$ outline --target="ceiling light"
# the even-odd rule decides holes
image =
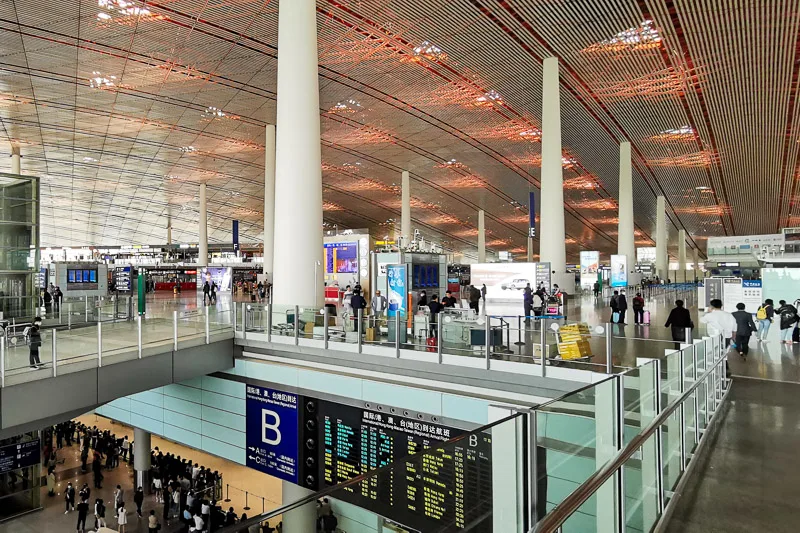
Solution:
[[[195,147],[191,146],[185,146],[180,148],[180,151],[184,153],[192,153],[197,151],[197,149]]]
[[[351,114],[356,112],[362,108],[362,105],[356,100],[351,98],[341,102],[338,102],[328,110],[329,113],[334,114]]]
[[[212,106],[208,106],[203,113],[203,116],[207,118],[221,118],[227,115],[221,110]]]
[[[98,162],[98,160],[92,157],[87,157],[89,156],[83,158],[84,163],[85,162]]]
[[[99,12],[97,16],[98,20],[109,20],[113,17],[107,13],[103,12]]]
[[[622,51],[627,49],[631,50],[655,48],[659,46],[662,40],[659,32],[652,20],[645,20],[638,26],[626,29],[618,33],[612,37],[590,46],[582,50],[584,52],[601,52],[605,51],[612,52]]]
[[[415,58],[425,58],[432,61],[439,61],[447,59],[447,54],[439,47],[426,40],[424,41],[418,46],[413,49],[413,54]]]
[[[699,191],[710,190],[711,188],[712,187],[704,186],[699,186],[695,188],[695,189]]]
[[[485,94],[477,98],[475,102],[475,106],[490,106],[497,102],[502,102],[503,100],[502,96],[498,92],[494,90],[490,90]]]
[[[116,76],[111,76],[105,77],[101,72],[97,71],[93,71],[92,76],[89,80],[90,86],[92,88],[99,88],[101,89],[111,87],[115,85]]]

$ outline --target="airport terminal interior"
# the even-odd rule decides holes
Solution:
[[[690,533],[800,530],[800,476],[796,459],[800,413],[800,0],[514,0],[78,0],[48,4],[26,0],[2,0],[0,15],[0,533],[68,532],[171,533]]]

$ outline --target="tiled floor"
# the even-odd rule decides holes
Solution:
[[[253,470],[209,454],[154,436],[151,445],[165,452],[170,452],[221,472],[223,476],[223,497],[232,501],[218,503],[225,509],[232,506],[238,515],[246,513],[250,516],[278,507],[281,503],[281,481]],[[30,533],[74,531],[77,520],[77,513],[64,514],[63,491],[69,481],[79,488],[85,483],[93,484],[91,472],[83,475],[80,471],[80,453],[77,444],[69,448],[63,448],[59,453],[59,459],[65,461],[56,468],[57,482],[57,495],[52,498],[46,497],[46,488],[42,489],[43,510],[0,524],[0,533]],[[103,489],[98,490],[92,489],[91,502],[99,495],[103,497],[107,507],[112,506],[114,487],[119,483],[125,490],[129,521],[127,532],[132,533],[147,532],[146,522],[137,520],[132,500],[133,482],[133,466],[122,462],[119,467],[104,473]],[[110,430],[118,436],[128,435],[131,440],[134,432],[131,428],[91,413],[77,419],[87,425]],[[145,516],[153,508],[161,518],[163,507],[156,504],[152,496],[147,496],[144,505]],[[92,527],[95,521],[91,513],[86,525]],[[108,520],[109,527],[116,527],[116,521]],[[178,528],[162,530],[167,533]],[[245,510],[244,506],[249,506],[251,510]]]
[[[715,440],[710,442],[679,501],[668,530],[672,533],[722,533],[764,531],[790,533],[800,530],[800,476],[797,459],[800,422],[800,385],[789,383],[778,383],[749,379],[736,379],[731,390],[727,410]]]

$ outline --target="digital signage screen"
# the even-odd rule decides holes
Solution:
[[[83,268],[79,269],[67,269],[67,290],[94,290],[98,288],[98,274],[96,268],[86,269],[88,268]]]
[[[320,489],[335,485],[367,472],[391,464],[395,466],[338,492],[336,498],[373,511],[396,522],[420,531],[454,532],[468,529],[490,533],[492,529],[492,491],[491,434],[474,434],[454,445],[422,457],[422,451],[468,432],[458,429],[385,412],[377,412],[326,401],[318,401],[319,441],[322,445],[323,458],[319,462]]]
[[[345,242],[341,243],[324,243],[326,264],[326,273],[331,274],[354,273],[358,273],[358,243],[354,242]]]

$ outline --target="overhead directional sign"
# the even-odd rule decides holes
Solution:
[[[12,444],[0,447],[0,475],[12,471],[38,464],[41,458],[40,451],[40,439]]]
[[[253,385],[246,385],[246,440],[247,446],[246,465],[262,472],[293,483],[298,483],[298,458],[299,454],[298,437],[298,395]]]

